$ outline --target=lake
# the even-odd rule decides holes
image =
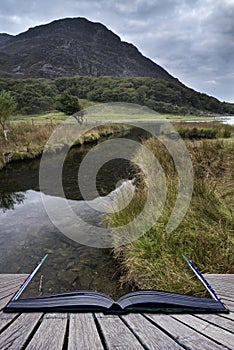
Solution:
[[[220,119],[221,122],[229,125],[234,125],[234,116],[222,116],[217,118]]]

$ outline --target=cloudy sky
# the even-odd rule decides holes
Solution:
[[[133,43],[143,54],[162,66],[186,85],[200,91],[216,97],[223,101],[234,102],[234,0],[115,0],[0,0],[0,32],[5,32],[11,34],[17,34],[31,27],[65,17],[84,17],[95,22],[100,22],[120,36],[122,40]]]

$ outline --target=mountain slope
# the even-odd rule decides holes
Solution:
[[[52,78],[62,76],[101,76],[105,75],[112,76],[145,76],[178,81],[161,67],[141,54],[134,45],[121,41],[119,37],[101,24],[91,22],[84,18],[66,18],[44,25],[38,26],[18,35],[14,36],[4,34],[0,34],[0,76],[16,76],[24,78],[29,77],[43,77]]]

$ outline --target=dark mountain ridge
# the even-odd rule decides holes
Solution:
[[[54,21],[48,24],[37,26],[15,36],[7,34],[0,34],[0,77],[11,77],[26,78],[30,77],[39,78],[43,77],[52,78],[63,76],[124,76],[128,77],[135,76],[140,76],[160,78],[173,81],[178,81],[160,66],[142,55],[134,45],[121,41],[120,37],[115,34],[104,26],[103,24],[91,22],[84,18],[67,18]]]

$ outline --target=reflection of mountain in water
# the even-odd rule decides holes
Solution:
[[[129,180],[124,182],[115,190],[106,196],[96,198],[90,201],[76,200],[68,200],[64,198],[46,195],[43,193],[31,190],[21,193],[17,193],[5,195],[4,201],[5,205],[4,210],[1,215],[0,235],[1,237],[1,228],[4,228],[4,232],[10,229],[12,235],[14,236],[14,232],[20,231],[20,236],[16,238],[22,239],[43,229],[45,232],[52,231],[57,227],[59,236],[63,233],[67,237],[77,242],[96,247],[96,242],[98,235],[102,234],[102,229],[107,228],[106,221],[103,220],[104,214],[117,209],[120,204],[116,201],[117,193],[121,192],[121,199],[123,203],[121,204],[122,208],[129,203],[134,193],[135,186],[132,184],[133,180]],[[126,191],[127,186],[130,191]]]
[[[107,207],[114,209],[116,205],[115,199],[118,192],[126,191],[126,187],[129,187],[130,191],[134,192],[133,180],[129,181],[123,181],[119,187],[106,196],[100,197],[89,201],[77,200],[68,200],[65,198],[50,196],[43,193],[32,190],[27,191],[24,193],[20,192],[0,194],[0,204],[4,212],[1,216],[1,223],[7,223],[10,219],[11,224],[15,224],[28,227],[29,226],[33,227],[35,225],[43,227],[46,225],[51,225],[48,215],[44,206],[45,202],[48,209],[49,208],[55,220],[56,221],[63,226],[77,224],[72,221],[71,213],[75,214],[77,219],[81,219],[78,223],[84,222],[80,229],[85,232],[85,223],[97,226],[103,226],[102,216],[106,211]],[[71,212],[67,211],[65,209],[71,209]],[[13,211],[9,209],[15,209]]]
[[[0,191],[0,210],[1,208],[4,213],[7,210],[13,210],[15,207],[15,205],[23,203],[23,202],[25,198],[25,194],[21,192],[17,193],[14,192],[10,193],[5,193]]]

